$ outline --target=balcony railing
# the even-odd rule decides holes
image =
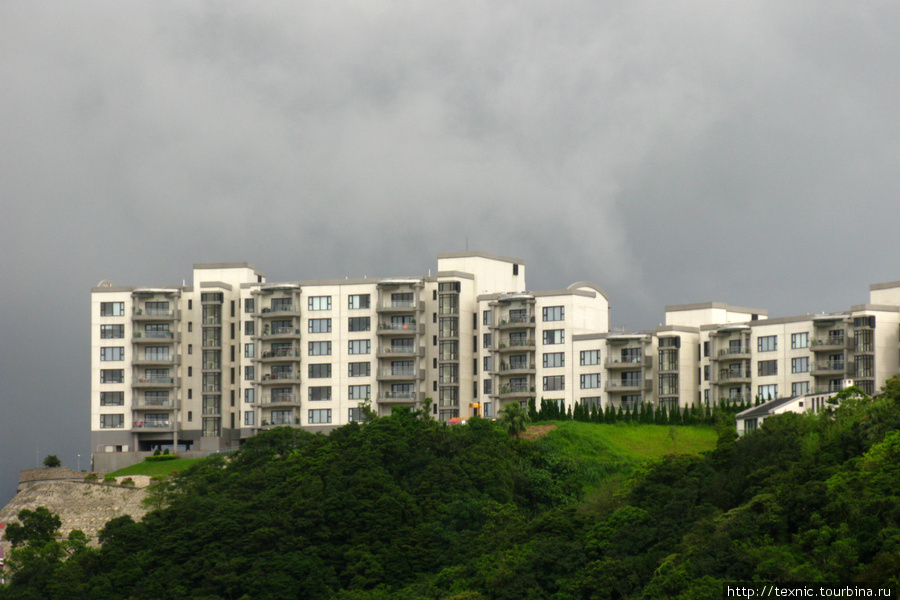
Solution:
[[[146,331],[142,332],[138,331],[134,333],[134,338],[159,339],[169,339],[174,337],[174,333],[170,331]]]
[[[536,344],[534,339],[525,339],[523,340],[511,340],[504,342],[500,342],[499,349],[518,347],[532,347]]]
[[[172,425],[171,421],[167,420],[161,421],[152,421],[133,421],[133,429],[171,429]]]
[[[517,363],[509,364],[502,362],[500,362],[499,372],[511,371],[522,370],[534,370],[536,367],[535,363]]]
[[[164,399],[154,398],[146,398],[146,397],[139,400],[138,406],[145,407],[171,407],[174,405],[173,400],[169,398]]]
[[[411,333],[415,333],[417,328],[415,322],[408,323],[378,323],[378,331],[408,331]]]
[[[264,381],[277,380],[300,379],[300,373],[279,373],[267,373],[263,375],[262,380]]]
[[[528,384],[509,384],[500,386],[499,393],[501,395],[507,394],[522,393],[535,393],[535,387]]]
[[[282,349],[274,351],[266,351],[261,354],[263,359],[271,358],[294,357],[299,357],[301,353],[297,350],[291,349]]]
[[[133,308],[133,315],[137,316],[160,317],[174,317],[175,313],[174,309],[149,309]]]
[[[204,384],[202,388],[203,393],[221,393],[221,385],[217,384]]]
[[[416,400],[417,396],[417,392],[413,391],[387,391],[379,393],[379,398],[384,399]]]
[[[720,357],[725,357],[733,355],[742,354],[750,354],[750,349],[746,346],[741,346],[739,347],[730,347],[719,350],[718,355]]]
[[[405,300],[401,301],[389,301],[381,302],[377,304],[376,309],[413,309],[417,306],[417,302],[414,300],[409,301]]]
[[[750,378],[751,374],[749,370],[741,370],[735,371],[725,370],[719,372],[717,381],[720,382],[742,379]]]
[[[263,336],[276,335],[299,335],[301,331],[297,328],[291,327],[275,327],[271,328],[265,327],[264,326],[262,334]]]
[[[262,404],[275,403],[290,403],[299,402],[299,397],[292,395],[262,395]]]
[[[202,362],[202,370],[221,370],[221,363],[217,362]]]
[[[411,377],[415,377],[418,371],[414,368],[397,368],[395,369],[383,369],[378,372],[382,376],[394,376]]]
[[[812,371],[827,371],[842,372],[846,370],[846,363],[842,362],[828,361],[818,361],[813,364]]]
[[[159,384],[170,384],[174,383],[174,378],[170,377],[152,376],[148,377],[138,377],[138,383]]]
[[[273,305],[269,307],[262,308],[262,313],[267,314],[289,312],[297,312],[297,307],[292,304],[284,304],[280,305]]]
[[[391,346],[380,347],[379,352],[381,354],[398,354],[402,355],[411,354],[416,354],[417,350],[415,347],[411,346],[408,347],[404,346],[397,347]]]

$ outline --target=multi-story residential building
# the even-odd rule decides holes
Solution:
[[[205,451],[233,448],[260,430],[284,424],[322,431],[363,418],[364,406],[383,416],[400,407],[422,409],[430,398],[433,417],[443,421],[477,414],[492,418],[508,402],[557,401],[565,410],[575,406],[679,406],[782,397],[837,391],[849,378],[871,395],[900,370],[900,282],[871,285],[869,304],[855,305],[845,312],[770,319],[766,311],[712,302],[666,307],[666,325],[643,332],[611,331],[607,294],[594,284],[581,281],[561,290],[527,291],[522,260],[469,252],[438,255],[438,271],[432,276],[269,283],[251,264],[195,264],[192,286],[120,287],[102,281],[92,293],[92,438],[96,455],[149,451],[161,447]]]

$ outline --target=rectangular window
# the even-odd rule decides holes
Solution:
[[[678,355],[678,349],[661,349],[659,352],[659,370],[664,371],[678,370],[679,366]]]
[[[559,391],[565,389],[565,376],[544,376],[543,379],[543,391]]]
[[[580,380],[580,385],[581,389],[595,389],[601,387],[601,373],[595,373],[593,374],[585,374],[581,375]]]
[[[490,310],[486,310],[484,311],[483,312],[483,319],[482,323],[484,326],[488,326],[492,325],[492,311]]]
[[[124,428],[124,414],[110,414],[108,415],[100,415],[100,428],[104,429],[109,428]]]
[[[758,376],[772,376],[777,375],[778,372],[777,365],[778,364],[777,360],[767,360],[765,361],[758,361]]]
[[[356,295],[351,295],[348,297],[349,301],[348,309],[366,309],[370,308],[370,294],[358,294]]]
[[[804,381],[800,382],[792,382],[792,396],[804,395],[809,393],[809,381]]]
[[[145,348],[145,360],[154,361],[170,361],[169,346],[149,346]]]
[[[120,324],[115,325],[100,325],[101,339],[124,339],[124,325]]]
[[[809,347],[809,335],[807,331],[802,333],[795,333],[791,335],[791,345],[792,349],[800,349]]]
[[[565,336],[563,328],[558,330],[547,330],[543,331],[543,343],[548,345],[553,344],[563,344]]]
[[[120,361],[124,360],[124,347],[101,347],[100,358],[101,361]]]
[[[439,367],[439,383],[444,384],[458,383],[459,379],[458,370],[458,364],[444,364]]]
[[[308,365],[309,378],[331,378],[331,363],[325,363],[323,364],[312,364]]]
[[[244,426],[255,426],[255,415],[254,411],[244,411]]]
[[[361,332],[370,331],[371,328],[370,317],[351,317],[349,319],[348,330],[351,332]]]
[[[310,311],[314,311],[331,310],[331,296],[316,296],[308,298],[308,308]]]
[[[371,385],[353,385],[349,387],[348,392],[348,396],[350,400],[365,400],[371,397]]]
[[[100,307],[100,316],[124,316],[124,302],[101,302]]]
[[[308,412],[308,424],[328,424],[332,422],[332,409],[310,409]]]
[[[764,401],[774,399],[778,397],[778,388],[777,384],[770,384],[768,385],[762,385],[758,386],[758,397]]]
[[[321,319],[309,319],[308,324],[308,329],[309,333],[326,333],[331,332],[331,318],[323,318]]]
[[[244,369],[244,379],[247,381],[251,381],[255,378],[254,373],[254,366],[245,366]]]
[[[253,313],[255,310],[255,298],[248,298],[244,300],[244,313]]]
[[[124,405],[124,392],[118,391],[120,392],[101,392],[100,397],[100,406],[119,406]]]
[[[308,388],[309,401],[329,401],[332,399],[331,388],[330,386],[316,386]]]
[[[124,369],[102,369],[100,372],[100,384],[109,383],[124,383]]]
[[[487,349],[491,348],[492,344],[492,337],[490,333],[487,333],[483,334],[483,348]]]
[[[250,320],[244,322],[244,335],[249,336],[253,336],[255,333],[255,322]]]
[[[758,346],[758,351],[761,352],[773,351],[777,350],[777,336],[771,335],[773,336],[764,336],[757,338]]]
[[[349,377],[366,377],[370,376],[371,368],[371,362],[353,362],[349,364]]]
[[[484,379],[486,380],[483,380],[483,391],[484,395],[490,395],[492,392],[492,380],[488,379]]]
[[[601,354],[600,350],[590,350],[586,351],[580,351],[580,365],[583,366],[599,365],[601,358]]]
[[[254,388],[246,388],[244,391],[244,402],[248,404],[253,404],[255,401],[255,392]]]
[[[493,365],[492,356],[484,356],[483,359],[483,370],[485,373],[493,371]]]
[[[458,317],[441,317],[439,320],[439,336],[445,338],[458,337],[458,324],[459,320]]]
[[[308,342],[308,356],[328,356],[332,354],[331,341],[320,341],[318,342]]]
[[[562,352],[556,352],[554,353],[543,353],[543,367],[548,368],[565,367],[565,354]]]
[[[370,353],[370,349],[371,341],[366,339],[367,340],[350,340],[349,343],[348,353],[351,355],[362,355]]]
[[[659,377],[659,395],[676,395],[678,392],[678,374],[673,373],[671,374],[661,374]]]
[[[255,354],[255,349],[253,343],[244,344],[244,358],[254,358]]]
[[[550,321],[560,321],[564,320],[564,306],[554,306],[550,307],[543,307],[543,321],[547,322]]]
[[[792,358],[792,373],[804,373],[809,372],[809,357],[800,357],[796,358]]]

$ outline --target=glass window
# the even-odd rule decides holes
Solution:
[[[254,388],[246,388],[244,391],[244,402],[248,404],[253,404],[255,401],[255,392]]]
[[[124,414],[108,414],[106,415],[100,415],[100,428],[124,428]]]
[[[487,333],[483,334],[483,348],[487,349],[491,348],[492,344],[492,337],[490,333]]]
[[[326,356],[331,355],[331,341],[321,341],[317,342],[309,342],[308,347],[308,354],[311,356]]]
[[[543,353],[543,367],[546,368],[565,367],[565,354],[562,352],[557,352],[553,353]]]
[[[351,332],[359,332],[370,331],[371,327],[370,321],[370,317],[350,317],[349,320],[348,330]]]
[[[100,372],[100,383],[124,383],[124,369],[102,369]]]
[[[777,360],[768,360],[764,361],[758,361],[758,376],[768,376],[777,375],[778,370],[777,367]]]
[[[353,362],[349,364],[349,377],[366,377],[370,376],[371,368],[371,363],[367,362]]]
[[[349,347],[348,351],[350,355],[361,355],[370,353],[370,340],[366,339],[367,340],[349,340]]]
[[[771,335],[773,336],[764,336],[757,338],[758,346],[758,351],[761,352],[773,351],[777,350],[777,336]]]
[[[100,358],[101,361],[120,361],[124,360],[124,347],[101,347]]]
[[[253,313],[255,309],[255,298],[246,298],[244,301],[244,313]]]
[[[331,332],[331,318],[324,318],[322,319],[309,319],[308,324],[308,329],[309,333],[326,333]]]
[[[100,406],[119,406],[124,404],[124,392],[118,391],[120,392],[101,392],[100,397]]]
[[[581,375],[580,380],[581,378],[580,385],[581,389],[593,389],[601,387],[601,377],[600,373],[594,373],[592,374],[585,374]]]
[[[800,333],[795,333],[791,335],[791,339],[792,349],[798,349],[805,348],[809,347],[809,336],[808,332],[804,332]]]
[[[331,296],[315,296],[313,297],[309,297],[308,302],[308,309],[311,311],[331,310]]]
[[[308,412],[308,424],[327,424],[332,422],[332,413],[331,409],[310,409]]]
[[[564,306],[554,306],[550,307],[543,307],[543,321],[560,321],[564,320]]]
[[[244,335],[251,336],[255,335],[255,322],[250,320],[244,322]]]
[[[556,330],[547,330],[543,331],[543,344],[560,344],[564,343],[564,338],[565,338],[563,329]]]
[[[114,325],[100,325],[101,339],[120,339],[124,338],[124,324],[118,324]]]
[[[809,357],[799,357],[792,359],[792,373],[804,373],[809,371]]]
[[[490,326],[492,323],[492,311],[490,310],[487,310],[483,311],[483,325],[486,326]]]
[[[244,345],[244,358],[254,358],[255,354],[254,343],[248,343]]]
[[[762,385],[758,386],[758,397],[762,400],[769,400],[774,399],[778,397],[777,384],[770,384],[768,385]]]
[[[565,389],[565,377],[560,375],[561,376],[547,376],[543,377],[543,391],[557,391]]]
[[[244,426],[255,426],[255,415],[254,411],[244,411]]]
[[[371,385],[353,385],[349,387],[348,394],[350,400],[365,400],[371,397]]]
[[[327,378],[331,377],[331,363],[325,363],[323,364],[312,364],[308,365],[309,378]]]
[[[370,294],[359,294],[355,295],[349,295],[349,309],[366,309],[370,308]]]
[[[124,302],[102,302],[100,306],[101,309],[100,316],[124,316]]]
[[[329,401],[332,399],[331,388],[330,386],[315,386],[308,389],[309,399],[311,401]]]
[[[804,395],[809,393],[809,381],[804,381],[800,382],[792,382],[792,396]]]
[[[589,350],[587,351],[580,351],[580,365],[583,366],[600,365],[601,355],[600,350]]]

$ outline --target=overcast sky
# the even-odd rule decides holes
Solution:
[[[522,258],[531,289],[561,288],[581,279],[596,282],[611,296],[613,326],[644,330],[664,321],[664,305],[712,300],[769,310],[770,317],[837,310],[868,301],[868,284],[900,279],[897,241],[900,134],[900,4],[891,2],[527,1],[507,2],[0,2],[0,503],[12,496],[18,471],[55,452],[68,466],[89,466],[89,289],[105,278],[121,285],[172,285],[189,279],[195,262],[250,261],[272,281],[369,276],[421,275],[436,267],[436,253],[472,249]]]

